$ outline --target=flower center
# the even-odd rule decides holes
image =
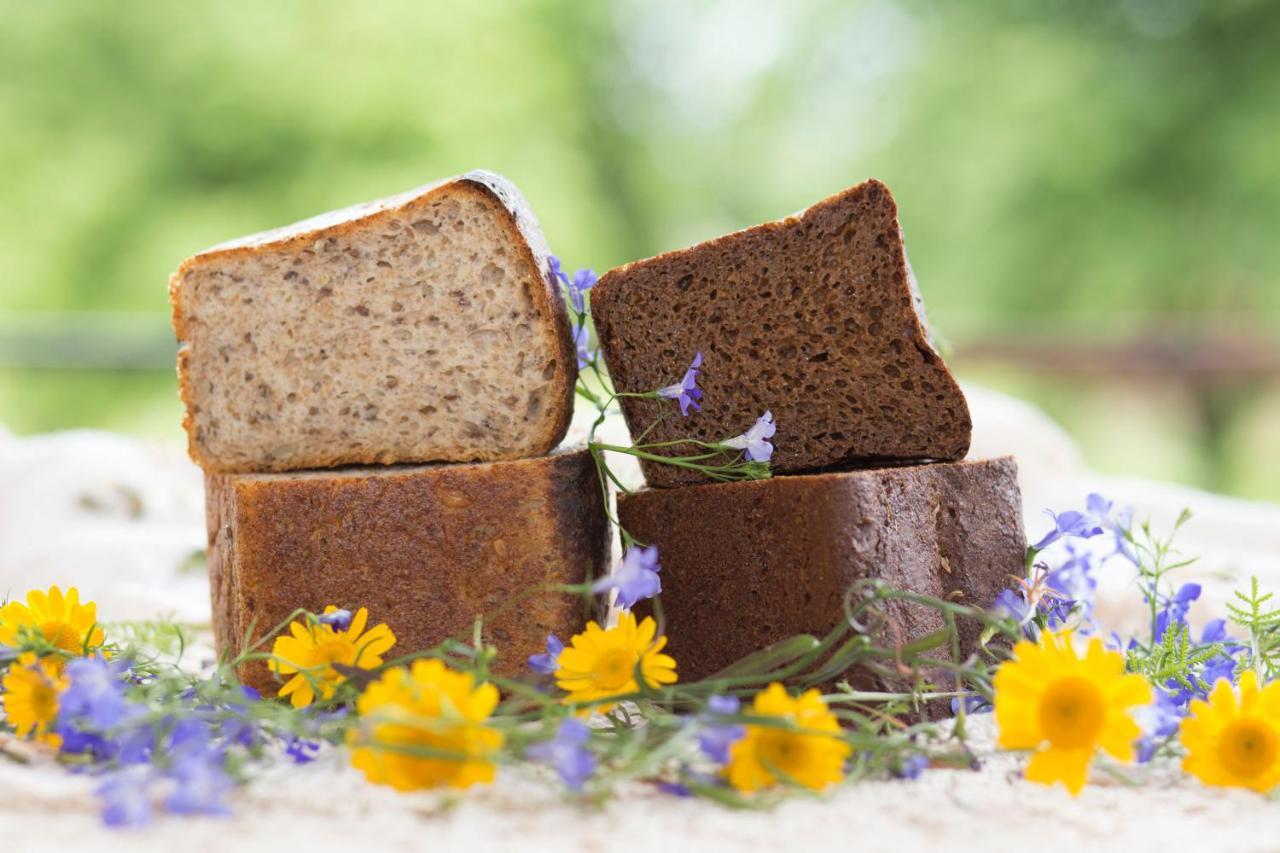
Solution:
[[[1047,689],[1040,703],[1039,713],[1041,728],[1045,736],[1055,747],[1080,748],[1094,745],[1103,725],[1105,716],[1105,703],[1102,694],[1094,684],[1086,679],[1073,677],[1059,680]]]
[[[808,751],[806,738],[784,730],[776,730],[764,733],[760,736],[757,746],[757,755],[766,768],[774,768],[792,777],[795,769],[804,767],[808,762]]]
[[[58,709],[58,692],[48,683],[42,680],[32,687],[29,699],[33,714],[38,722],[49,723],[55,716]]]
[[[84,637],[70,624],[60,621],[51,621],[40,625],[40,633],[48,643],[67,652],[78,655],[84,650]]]
[[[353,665],[355,660],[355,650],[351,643],[336,638],[322,641],[316,646],[315,651],[317,662],[326,664],[341,663],[347,665]]]
[[[605,653],[597,661],[594,675],[594,679],[600,688],[606,690],[621,690],[632,678],[636,661],[634,652],[627,649],[616,649]]]
[[[1224,766],[1238,777],[1253,778],[1269,769],[1274,763],[1280,750],[1280,740],[1272,729],[1260,719],[1245,717],[1231,721],[1223,730],[1218,743],[1219,758]]]

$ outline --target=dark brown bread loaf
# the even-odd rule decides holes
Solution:
[[[641,542],[657,546],[662,570],[662,605],[671,654],[678,660],[682,680],[688,681],[712,675],[742,657],[788,637],[808,633],[821,637],[844,620],[843,595],[856,580],[876,576],[892,586],[989,609],[1000,590],[1023,573],[1025,546],[1016,464],[1011,457],[993,460],[787,477],[765,480],[643,491],[618,498],[619,522]],[[936,610],[910,606],[891,611],[905,641],[944,627]],[[972,651],[980,629],[975,624],[960,628],[964,652]]]
[[[191,457],[208,472],[301,470],[347,464],[505,460],[546,454],[563,439],[572,411],[576,364],[563,300],[547,274],[548,250],[531,211],[513,185],[493,173],[477,172],[219,246],[183,261],[170,283],[174,330],[179,341],[178,369]]]
[[[592,311],[609,371],[619,391],[644,393],[678,382],[696,351],[702,351],[703,412],[682,418],[671,402],[623,397],[622,406],[631,433],[654,443],[690,438],[713,442],[742,433],[766,410],[773,411],[777,426],[774,471],[787,472],[910,461],[961,459],[970,445],[971,421],[963,394],[931,344],[924,321],[923,306],[906,260],[895,202],[884,184],[871,180],[819,202],[798,215],[617,268],[602,277],[592,293]],[[645,462],[643,471],[650,485],[667,486],[700,481],[697,472]]]
[[[535,459],[473,465],[419,466],[273,474],[214,475],[206,478],[207,518],[214,629],[220,652],[236,655],[252,623],[255,639],[301,607],[318,612],[330,604],[353,610],[368,607],[371,625],[385,621],[399,639],[390,657],[430,647],[453,635],[468,640],[476,615],[494,616],[506,603],[535,585],[577,583],[608,570],[608,531],[594,465],[588,452],[578,451]],[[497,673],[519,675],[529,655],[542,650],[549,631],[567,637],[583,625],[582,603],[572,597],[545,592],[530,597],[485,624],[485,639],[498,646]],[[262,662],[254,662],[241,673],[247,684],[273,692],[274,679]]]

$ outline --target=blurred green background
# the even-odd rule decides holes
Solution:
[[[609,267],[785,214],[871,175],[887,181],[898,198],[912,259],[935,325],[950,339],[960,375],[1029,398],[1061,421],[1100,470],[1169,478],[1249,497],[1280,498],[1280,3],[1252,0],[765,2],[761,0],[459,3],[224,2],[205,4],[0,1],[0,424],[17,433],[92,425],[181,441],[166,300],[167,275],[185,255],[222,240],[480,166],[508,174],[532,201],[552,245],[570,266]]]

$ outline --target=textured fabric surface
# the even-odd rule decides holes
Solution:
[[[505,772],[494,787],[459,795],[403,795],[367,784],[333,752],[309,767],[275,766],[235,796],[233,818],[159,819],[145,832],[113,832],[100,827],[90,779],[74,776],[38,756],[29,767],[0,760],[0,837],[4,851],[72,851],[353,850],[826,850],[943,850],[1132,851],[1170,848],[1231,851],[1274,850],[1280,834],[1280,805],[1247,792],[1210,790],[1162,765],[1132,773],[1133,786],[1098,773],[1079,799],[1020,779],[1017,759],[991,755],[989,718],[977,717],[971,727],[985,764],[980,772],[929,770],[916,782],[873,782],[841,789],[829,798],[795,800],[770,813],[739,813],[701,802],[672,799],[643,786],[599,812],[568,807],[531,779]],[[206,579],[186,561],[205,542],[200,477],[178,447],[158,449],[105,433],[71,433],[16,439],[0,431],[0,590],[18,594],[36,586],[77,584],[108,619],[148,618],[165,612],[207,623],[209,606]],[[1204,583],[1205,594],[1191,611],[1192,622],[1203,622],[1250,573],[1270,588],[1280,587],[1280,507],[1246,503],[1158,483],[1100,477],[1086,470],[1070,442],[1044,415],[1017,401],[972,388],[966,390],[975,420],[974,456],[1017,455],[1031,538],[1050,526],[1040,510],[1081,505],[1088,490],[1100,490],[1165,528],[1185,505],[1197,513],[1181,539],[1183,551],[1203,558],[1185,577]],[[1102,573],[1099,616],[1116,624],[1141,621],[1140,603],[1126,575]],[[621,425],[609,424],[609,435],[618,439]],[[584,427],[579,423],[569,437],[581,439]]]

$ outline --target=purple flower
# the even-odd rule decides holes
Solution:
[[[1202,591],[1201,584],[1188,583],[1182,585],[1171,599],[1167,600],[1157,616],[1153,629],[1153,640],[1160,643],[1169,627],[1180,627],[1186,624],[1186,616],[1191,604],[1198,599]]]
[[[86,754],[101,759],[117,758],[121,763],[144,762],[155,742],[148,731],[125,730],[113,740],[105,736],[108,731],[122,727],[129,721],[145,715],[145,708],[125,698],[128,663],[122,660],[108,662],[98,657],[72,659],[66,664],[66,671],[70,684],[61,696],[55,729],[62,738],[61,751],[70,754]]]
[[[728,725],[707,725],[698,735],[699,746],[702,752],[718,764],[728,764],[730,747],[745,735],[745,728],[737,723]],[[737,714],[740,708],[740,700],[734,696],[714,695],[708,698],[705,712],[700,716],[704,724],[722,717]]]
[[[618,607],[629,609],[639,601],[649,599],[661,592],[657,546],[644,547],[632,545],[625,553],[622,563],[611,573],[597,580],[591,590],[597,594],[617,590],[615,602]]]
[[[1102,526],[1085,514],[1072,510],[1057,514],[1050,510],[1045,511],[1054,521],[1054,528],[1032,547],[1037,551],[1042,550],[1063,537],[1088,538],[1099,535],[1103,532]]]
[[[559,281],[569,286],[569,280],[567,276],[563,271],[560,260],[554,255],[549,255],[548,259],[549,273],[549,279],[553,284]]]
[[[135,766],[115,772],[103,779],[95,790],[103,805],[102,817],[105,824],[112,827],[141,827],[149,822],[151,811],[150,786],[153,778],[147,769]]]
[[[729,439],[720,443],[726,447],[745,450],[746,457],[751,461],[762,462],[769,462],[775,447],[767,440],[776,434],[776,428],[771,411],[766,411],[753,425],[749,430],[741,435]]]
[[[559,656],[564,649],[564,643],[552,632],[547,638],[546,644],[547,652],[540,654],[536,654],[529,657],[527,663],[531,670],[544,675],[553,675],[559,667],[558,662]]]
[[[178,784],[165,800],[169,811],[176,814],[228,814],[230,810],[225,800],[227,795],[234,787],[234,782],[223,769],[223,754],[216,749],[206,750],[193,750],[179,759],[170,770],[169,776]]]
[[[554,768],[567,787],[574,791],[579,791],[596,769],[596,757],[585,745],[590,741],[590,730],[575,718],[569,717],[561,722],[553,740],[532,745],[525,751],[528,758],[548,764]]]
[[[1127,507],[1112,515],[1113,502],[1095,492],[1086,497],[1086,512],[1095,523],[1112,533],[1115,543],[1115,548],[1108,558],[1115,554],[1120,554],[1134,564],[1138,564],[1139,560],[1126,535],[1132,523],[1133,507]]]
[[[575,346],[579,370],[585,370],[595,356],[595,352],[589,348],[589,332],[585,324],[573,326],[573,339]]]
[[[318,755],[321,745],[319,741],[305,739],[295,735],[288,739],[285,751],[286,755],[292,759],[295,764],[304,764],[313,761]]]
[[[978,695],[963,696],[963,700],[959,697],[952,698],[950,703],[951,707],[951,714],[958,715],[962,705],[966,714],[983,713],[991,712],[993,709],[991,705],[985,697]]]
[[[1179,701],[1164,690],[1156,689],[1154,702],[1137,710],[1135,717],[1144,732],[1137,742],[1137,760],[1141,763],[1146,763],[1154,756],[1158,741],[1166,739],[1176,733],[1187,710]]]
[[[664,387],[657,391],[658,396],[669,399],[677,400],[682,416],[687,416],[690,407],[701,412],[701,408],[697,401],[702,398],[702,390],[697,387],[697,379],[703,356],[699,350],[695,356],[680,383]]]
[[[593,269],[581,269],[576,271],[571,281],[567,281],[570,301],[576,313],[581,314],[585,313],[585,294],[597,283],[597,277]]]
[[[317,623],[330,626],[337,631],[346,631],[350,626],[353,615],[348,609],[336,609],[336,610],[317,616]]]
[[[916,779],[929,767],[930,759],[922,753],[915,753],[900,761],[892,774],[898,779]]]
[[[657,789],[663,793],[680,798],[688,798],[692,797],[692,793],[688,786],[683,783],[677,782],[659,781],[656,785]]]

